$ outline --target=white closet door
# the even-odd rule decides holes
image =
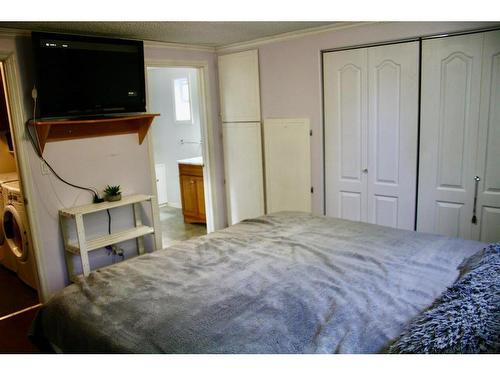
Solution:
[[[157,189],[158,203],[158,205],[162,205],[167,203],[168,202],[167,195],[167,185],[166,168],[165,164],[155,164],[155,169]]]
[[[418,217],[417,229],[421,231],[461,237],[468,239],[472,237],[471,228],[472,205],[473,201],[477,134],[478,128],[483,34],[468,35],[427,40],[423,42],[421,100],[421,128]]]
[[[368,81],[369,91],[368,100],[369,104],[368,127],[368,221],[377,224],[410,230],[414,229],[415,222],[416,176],[417,160],[418,120],[419,46],[418,42],[413,42],[368,48]]]
[[[242,220],[259,216],[264,215],[264,198],[263,177],[261,135],[261,127],[260,123],[225,123],[223,126],[223,139],[225,170],[225,177],[228,217],[228,221],[230,225],[240,222]]]
[[[257,49],[248,51],[219,56],[218,60],[219,76],[219,84],[221,103],[221,114],[223,122],[251,122],[260,121],[260,95],[259,76],[258,53]]]
[[[325,119],[325,177],[326,215],[359,221],[367,221],[366,201],[367,197],[367,173],[363,172],[367,169],[367,56],[366,49],[357,49],[324,54],[324,97]]]
[[[264,147],[266,180],[266,191],[267,213],[283,211],[298,211],[311,212],[311,171],[310,148],[310,125],[308,119],[265,119],[264,124]]]
[[[484,33],[484,39],[480,111],[478,152],[476,173],[481,179],[478,186],[478,198],[476,210],[477,224],[472,226],[473,238],[485,242],[495,242],[500,241],[500,31]]]

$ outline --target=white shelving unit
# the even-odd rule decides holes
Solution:
[[[135,238],[137,242],[138,255],[144,254],[144,236],[151,234],[154,238],[155,250],[161,249],[161,240],[159,219],[155,197],[150,195],[137,194],[123,197],[120,201],[114,202],[105,202],[94,204],[90,204],[63,209],[59,211],[60,220],[62,231],[65,250],[65,255],[69,276],[72,281],[76,275],[74,268],[72,256],[80,256],[82,265],[82,269],[84,276],[88,276],[91,271],[89,261],[88,252]],[[134,220],[135,226],[132,228],[90,239],[86,238],[83,216],[89,214],[124,206],[132,204],[133,208]],[[153,227],[149,226],[143,225],[141,211],[141,204],[149,201],[153,220]],[[70,234],[70,222],[74,220],[74,225],[76,229],[76,238],[72,238]]]

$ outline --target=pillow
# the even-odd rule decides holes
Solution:
[[[459,267],[462,276],[449,288],[426,310],[413,319],[405,330],[389,348],[388,353],[500,353],[500,243],[490,245],[464,261]]]

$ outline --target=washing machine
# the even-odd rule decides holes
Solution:
[[[2,264],[6,267],[11,269],[16,265],[11,262],[11,258],[6,259],[5,242],[5,238],[3,234],[3,220],[4,202],[2,190],[2,185],[7,182],[18,181],[18,176],[16,172],[12,172],[10,173],[0,173],[0,264]]]
[[[32,288],[36,289],[35,265],[28,234],[28,226],[24,203],[20,188],[19,180],[2,184],[3,198],[4,202],[3,215],[3,232],[5,240],[4,244],[5,248],[5,254],[6,266],[16,273],[21,280]]]

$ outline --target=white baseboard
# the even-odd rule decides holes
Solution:
[[[182,207],[181,203],[171,202],[169,202],[165,205],[168,206],[181,209]]]

